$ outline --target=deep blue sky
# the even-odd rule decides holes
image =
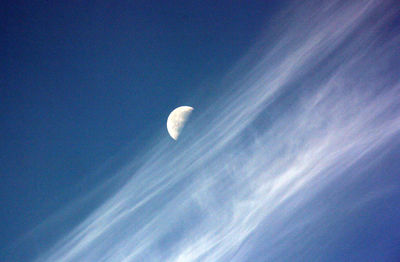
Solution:
[[[128,145],[131,152],[137,151],[164,125],[168,112],[176,106],[187,103],[186,97],[197,93],[199,105],[202,99],[218,94],[219,90],[211,86],[200,85],[206,80],[215,79],[227,72],[255,41],[271,15],[279,10],[278,1],[77,1],[3,1],[0,15],[2,71],[0,101],[0,200],[0,246],[9,245],[61,208],[101,183],[105,177],[95,175],[95,171],[107,160]]]
[[[400,221],[399,139],[400,129],[399,6],[395,0],[337,0],[277,1],[183,1],[75,2],[3,1],[0,10],[1,43],[0,116],[0,261],[152,261],[380,261],[397,262],[399,257]],[[166,120],[172,110],[183,104],[196,108],[178,142],[167,135]]]

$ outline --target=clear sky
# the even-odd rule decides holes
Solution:
[[[400,168],[400,52],[400,8],[396,1],[312,1],[295,1],[121,1],[73,2],[3,1],[0,15],[2,60],[0,100],[0,261],[197,261],[398,261],[400,257],[400,180],[398,176]],[[177,141],[171,140],[166,130],[166,120],[171,110],[182,105],[194,106],[193,115]]]

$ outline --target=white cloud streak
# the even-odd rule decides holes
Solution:
[[[128,165],[120,173],[131,175],[131,179],[79,225],[60,240],[52,249],[38,257],[38,261],[244,261],[257,249],[257,234],[271,235],[271,240],[263,246],[265,253],[263,259],[279,261],[285,251],[280,246],[294,241],[292,236],[307,225],[327,216],[325,209],[313,210],[305,217],[299,217],[295,214],[338,181],[351,181],[355,183],[365,178],[362,172],[348,174],[349,168],[363,164],[363,159],[380,152],[383,147],[397,142],[400,129],[400,85],[398,81],[399,70],[389,66],[399,42],[398,36],[384,34],[384,28],[394,15],[389,11],[393,2],[372,1],[329,1],[329,4],[310,2],[308,7],[282,15],[279,21],[288,21],[271,45],[262,40],[252,51],[259,59],[248,58],[232,72],[229,82],[231,93],[216,101],[207,112],[198,112],[178,144],[173,144],[164,131],[164,138],[144,155],[144,164],[137,170]],[[366,200],[365,195],[361,193],[351,201]],[[385,196],[393,191],[383,189]],[[377,193],[373,199],[382,195]]]

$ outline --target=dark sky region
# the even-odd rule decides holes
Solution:
[[[7,1],[2,3],[5,13],[1,18],[4,56],[1,95],[1,194],[5,202],[0,207],[2,231],[0,246],[4,246],[34,227],[50,215],[106,178],[100,175],[93,177],[97,170],[114,155],[127,146],[131,152],[143,146],[164,124],[170,110],[186,101],[186,97],[194,93],[199,95],[195,102],[197,107],[201,100],[219,93],[218,88],[202,84],[207,79],[214,79],[227,72],[234,63],[243,56],[260,33],[266,21],[283,4],[276,1],[253,1],[249,2],[211,1],[84,1],[80,2],[62,1],[51,2],[31,1]]]
[[[0,159],[0,261],[380,261],[397,262],[400,257],[400,195],[399,162],[400,101],[399,4],[395,1],[362,0],[350,1],[284,1],[5,1],[1,2]],[[166,131],[166,120],[171,110],[183,104],[196,108],[179,141],[173,141]]]

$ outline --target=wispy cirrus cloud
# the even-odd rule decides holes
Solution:
[[[370,1],[332,1],[328,3],[311,1],[306,8],[297,6],[278,20],[287,22],[270,44],[262,40],[232,73],[225,83],[231,92],[211,105],[207,112],[198,112],[178,144],[172,144],[167,135],[144,155],[141,168],[131,168],[130,164],[118,172],[132,176],[128,181],[80,224],[60,239],[52,249],[37,258],[38,261],[226,261],[267,260],[279,261],[287,259],[291,253],[284,246],[301,246],[295,235],[307,226],[317,225],[322,221],[335,221],[336,217],[323,208],[309,208],[310,204],[332,187],[342,188],[336,182],[357,183],[363,178],[364,159],[382,152],[382,147],[397,143],[400,129],[400,99],[399,69],[392,65],[394,57],[400,58],[396,49],[400,37],[384,29],[394,16],[394,2]],[[378,192],[357,192],[348,201],[354,203],[367,199],[375,199],[399,189],[389,187]],[[337,208],[350,211],[354,204]],[[347,173],[357,165],[359,172]],[[366,193],[371,193],[374,197],[366,199]],[[265,241],[259,243],[260,233]]]

